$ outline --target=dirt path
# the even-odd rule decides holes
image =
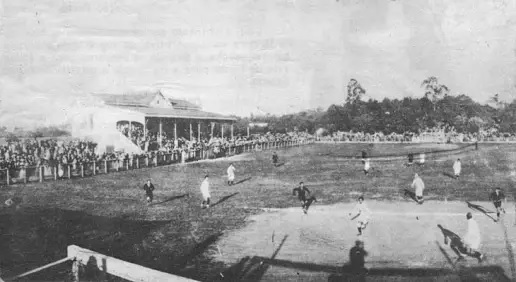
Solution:
[[[495,223],[489,216],[496,217],[496,214],[486,214],[470,209],[464,202],[439,202],[429,201],[422,205],[405,202],[398,203],[369,201],[368,206],[374,214],[361,240],[365,243],[365,250],[369,253],[366,259],[366,267],[377,274],[371,281],[385,280],[388,273],[390,278],[393,271],[400,270],[395,276],[402,281],[416,281],[410,276],[419,271],[422,275],[434,274],[442,279],[449,273],[451,281],[465,278],[453,271],[458,271],[448,260],[454,261],[456,256],[444,242],[442,233],[437,224],[461,236],[466,233],[467,223],[465,213],[471,210],[481,229],[482,239],[482,249],[488,256],[488,260],[482,264],[482,272],[496,271],[497,266],[501,267],[505,275],[510,278],[514,275],[511,265],[514,261],[512,249],[516,247],[516,232],[513,205],[509,206],[509,210],[502,222]],[[348,262],[348,252],[358,239],[356,226],[356,222],[349,220],[348,214],[353,208],[354,204],[340,204],[329,206],[324,206],[315,204],[310,210],[308,215],[304,215],[300,208],[275,209],[250,218],[247,227],[224,236],[218,243],[219,253],[215,258],[231,266],[246,258],[250,259],[247,271],[251,272],[262,261],[261,270],[255,270],[251,275],[261,281],[293,280],[298,281],[315,281],[326,280]],[[475,259],[471,258],[460,266],[467,267],[480,267]],[[483,279],[472,268],[464,273]],[[490,203],[474,202],[490,210],[494,210]],[[408,268],[413,269],[412,274],[403,270]],[[499,279],[488,276],[487,280]]]

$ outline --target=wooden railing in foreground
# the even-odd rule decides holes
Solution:
[[[86,249],[71,244],[67,249],[67,257],[62,259],[24,273],[11,278],[6,279],[6,281],[14,281],[28,276],[42,270],[55,266],[68,261],[73,261],[72,269],[73,281],[78,282],[80,281],[80,271],[81,267],[85,267],[89,262],[95,262],[101,274],[109,274],[130,281],[148,281],[150,282],[173,281],[185,282],[190,281],[197,281],[194,280],[171,274],[155,270],[108,256]]]

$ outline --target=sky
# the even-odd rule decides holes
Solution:
[[[505,100],[516,98],[516,0],[470,0],[466,1],[434,0],[199,0],[134,0],[130,1],[102,0],[82,1],[18,0],[0,1],[0,123],[13,125],[62,123],[80,107],[77,102],[92,93],[121,93],[143,89],[161,89],[165,95],[201,103],[204,110],[225,114],[247,116],[251,113],[283,114],[341,103],[345,100],[347,83],[354,77],[367,90],[367,98],[379,99],[388,98],[421,97],[424,92],[420,85],[426,77],[435,76],[456,95],[463,93],[482,103],[497,92]]]

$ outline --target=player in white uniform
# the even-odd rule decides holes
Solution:
[[[417,173],[414,175],[414,179],[411,185],[412,188],[416,190],[415,191],[416,200],[418,204],[422,204],[424,200],[423,199],[423,192],[425,188],[424,182],[423,181],[419,176]]]
[[[357,223],[358,235],[362,235],[362,231],[366,228],[368,223],[371,216],[371,212],[367,206],[364,202],[364,200],[363,196],[358,197],[358,202],[355,207],[352,213],[349,213],[349,216],[352,216],[351,220],[357,219]]]
[[[232,163],[231,163],[227,170],[228,186],[234,185],[235,174],[236,170]]]
[[[209,184],[209,180],[208,175],[205,175],[205,177],[202,183],[201,184],[200,188],[203,199],[202,203],[201,204],[201,208],[209,208],[210,204],[211,196],[210,198]]]
[[[363,159],[362,161],[364,165],[364,174],[366,175],[368,174],[371,167],[370,164],[370,159],[368,158]]]
[[[426,156],[424,152],[422,153],[420,153],[419,158],[418,164],[421,166],[425,164],[425,158]]]
[[[456,160],[453,165],[454,175],[457,180],[460,176],[461,172],[461,162],[460,158]]]
[[[483,261],[484,255],[479,252],[481,241],[481,237],[479,228],[477,223],[472,217],[471,212],[468,212],[466,216],[468,221],[468,228],[467,232],[464,236],[462,241],[464,245],[464,250],[460,250],[465,254],[477,258],[479,263]],[[462,260],[465,258],[461,255],[458,260]]]

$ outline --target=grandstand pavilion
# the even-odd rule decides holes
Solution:
[[[103,101],[104,105],[137,113],[143,117],[143,131],[156,132],[160,137],[164,131],[171,137],[175,139],[179,137],[187,138],[191,140],[195,138],[209,137],[214,136],[216,130],[220,137],[224,137],[224,131],[230,130],[229,134],[233,138],[233,124],[236,119],[232,117],[204,111],[197,105],[184,100],[168,98],[163,95],[160,90],[153,92],[141,92],[126,94],[94,94]],[[131,127],[140,123],[135,120],[119,120],[120,123],[126,122]]]

